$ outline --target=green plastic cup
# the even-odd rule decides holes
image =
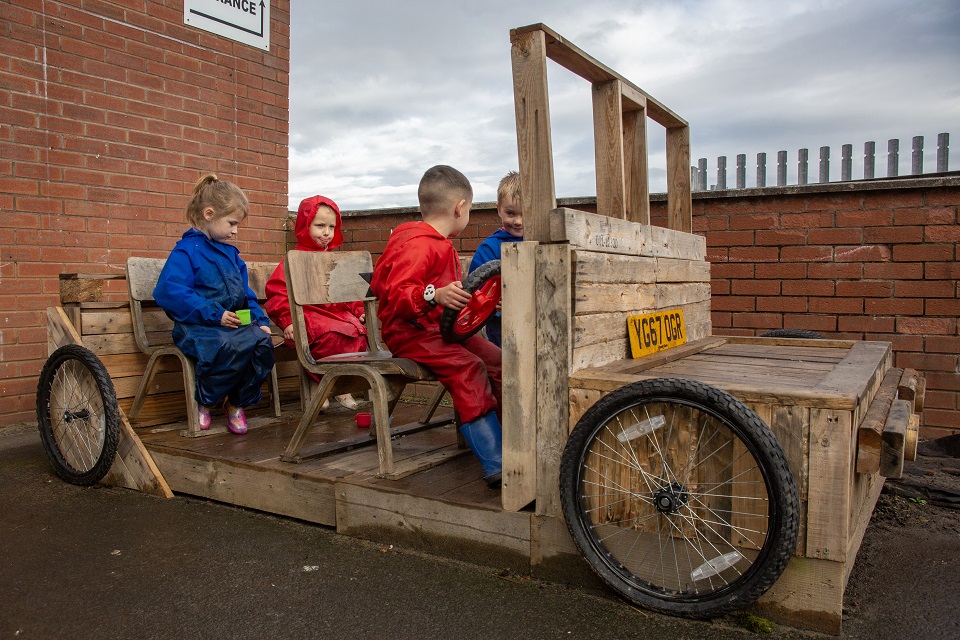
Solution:
[[[251,313],[249,309],[243,309],[235,311],[236,315],[240,318],[241,325],[249,325],[251,322]]]

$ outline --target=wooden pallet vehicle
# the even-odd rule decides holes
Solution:
[[[354,424],[352,411],[323,411],[308,423],[291,463],[281,459],[303,415],[296,361],[277,365],[282,413],[277,418],[268,403],[251,413],[249,433],[181,437],[185,423],[183,380],[175,359],[161,365],[135,425],[126,419],[147,360],[134,341],[129,305],[91,302],[102,282],[90,278],[65,288],[64,305],[48,311],[50,357],[41,376],[37,415],[44,441],[58,473],[77,483],[104,481],[170,497],[173,490],[336,527],[340,533],[447,554],[582,584],[601,580],[631,602],[670,614],[707,617],[746,607],[793,625],[837,633],[840,628],[843,592],[884,478],[897,476],[914,453],[925,384],[915,372],[893,368],[890,343],[712,336],[710,321],[710,280],[704,239],[692,232],[688,124],[668,108],[543,25],[511,30],[517,130],[526,241],[503,246],[503,488],[498,493],[484,485],[480,464],[458,447],[449,409],[432,418],[390,384],[382,390],[393,425],[380,425],[380,441]],[[556,208],[546,73],[548,58],[592,83],[597,186],[597,213]],[[668,225],[650,225],[646,139],[647,118],[667,129]],[[390,469],[384,469],[384,435],[390,432]],[[102,454],[116,447],[115,460]]]

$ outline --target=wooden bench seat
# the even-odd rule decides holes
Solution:
[[[166,260],[153,258],[132,257],[127,260],[126,271],[133,332],[136,343],[141,352],[150,356],[127,417],[134,423],[151,389],[151,385],[161,360],[170,357],[178,358],[181,366],[188,424],[188,428],[180,433],[187,436],[197,436],[222,432],[226,427],[214,427],[207,431],[200,431],[198,417],[198,408],[194,392],[196,385],[194,363],[173,344],[171,332],[173,323],[156,304],[152,294]],[[268,263],[247,263],[250,285],[260,300],[265,298],[264,288],[266,280],[276,266]],[[269,386],[275,416],[280,417],[280,400],[276,366],[271,371]]]

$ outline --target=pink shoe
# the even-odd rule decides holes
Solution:
[[[234,407],[228,403],[226,405],[226,412],[228,423],[228,427],[231,432],[238,435],[247,433],[247,420],[243,408]]]
[[[212,420],[210,412],[208,407],[203,405],[198,405],[198,416],[199,430],[204,431],[209,430]]]

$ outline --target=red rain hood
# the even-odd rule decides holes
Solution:
[[[334,249],[343,244],[342,221],[340,210],[337,204],[332,200],[323,196],[317,195],[305,199],[299,204],[295,228],[297,243],[296,249],[306,251],[322,251]],[[326,205],[334,211],[336,218],[336,226],[333,238],[326,249],[321,248],[310,236],[309,228],[317,212],[320,205]]]

